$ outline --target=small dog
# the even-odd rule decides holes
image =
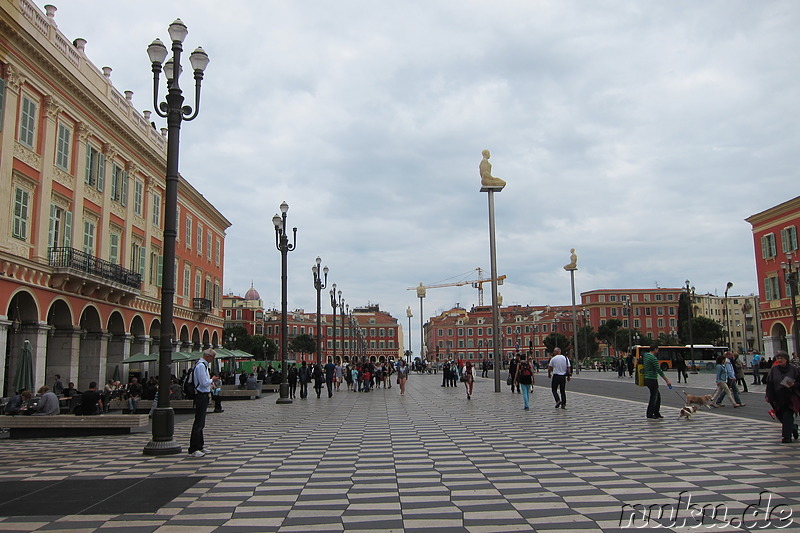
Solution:
[[[712,398],[712,394],[702,395],[697,395],[687,394],[684,390],[684,395],[686,399],[687,406],[690,405],[704,406],[710,409],[710,405]]]
[[[690,421],[692,415],[697,411],[697,405],[685,405],[680,411],[679,418],[685,418]]]

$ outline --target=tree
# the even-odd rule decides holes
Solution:
[[[581,358],[590,358],[596,356],[599,350],[596,333],[591,325],[587,325],[579,328],[577,337],[578,353]]]
[[[682,344],[679,339],[678,335],[671,334],[661,333],[658,338],[658,346],[677,346]]]
[[[692,335],[694,344],[709,344],[716,345],[721,342],[724,342],[724,331],[722,326],[715,321],[706,317],[696,317],[691,320],[692,330]]]
[[[292,352],[304,354],[311,354],[316,353],[316,340],[310,334],[300,334],[291,340],[288,347]]]
[[[244,351],[248,351],[250,347],[250,336],[246,328],[239,326],[232,327],[226,328],[223,331],[223,335],[222,339],[224,348],[233,349],[239,349]],[[235,342],[230,340],[235,337]]]
[[[617,337],[617,332],[623,327],[623,322],[618,319],[611,319],[599,327],[597,332],[597,336],[602,342],[606,343],[609,348],[614,348],[615,352],[618,350]],[[627,335],[627,330],[624,330],[626,337]],[[627,345],[627,336],[625,342]]]
[[[689,299],[686,292],[681,292],[678,304],[678,323],[677,336],[680,344],[686,345],[690,343],[689,334],[687,326],[687,322],[690,316]]]
[[[562,348],[562,353],[566,353],[570,343],[569,339],[561,333],[551,333],[543,341],[548,351],[552,353],[556,347]]]
[[[247,351],[255,356],[260,360],[268,361],[276,358],[278,351],[278,346],[273,340],[262,335],[255,335],[250,338],[250,344],[251,348]]]

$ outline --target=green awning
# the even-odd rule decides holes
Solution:
[[[127,364],[157,361],[159,357],[158,353],[149,354],[141,353],[137,353],[122,361],[122,364]]]

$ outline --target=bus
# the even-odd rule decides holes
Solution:
[[[689,371],[696,370],[714,370],[717,357],[730,350],[726,347],[722,347],[704,344],[703,345],[695,344],[692,349],[692,345],[678,346],[659,346],[659,351],[658,356],[661,369],[665,371],[674,368],[675,361],[678,355],[682,356]],[[639,360],[651,348],[648,346],[643,346],[637,345],[631,348],[635,360]],[[693,352],[694,358],[691,357]]]

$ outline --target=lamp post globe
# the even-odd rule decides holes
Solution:
[[[153,75],[153,101],[155,113],[167,121],[167,159],[166,163],[163,244],[163,260],[161,294],[161,329],[159,346],[158,387],[162,394],[158,394],[158,403],[152,414],[152,440],[144,446],[143,455],[167,455],[181,453],[181,446],[174,441],[174,412],[170,404],[170,396],[166,391],[170,388],[173,345],[176,240],[177,234],[177,213],[179,169],[180,130],[182,122],[194,120],[199,113],[201,86],[205,69],[209,62],[208,56],[200,47],[190,56],[195,82],[195,96],[194,107],[184,104],[184,97],[180,85],[182,45],[189,31],[181,19],[176,19],[169,27],[172,57],[165,63],[170,52],[160,39],[155,39],[147,48]],[[164,71],[167,87],[165,101],[159,102],[160,75]]]

